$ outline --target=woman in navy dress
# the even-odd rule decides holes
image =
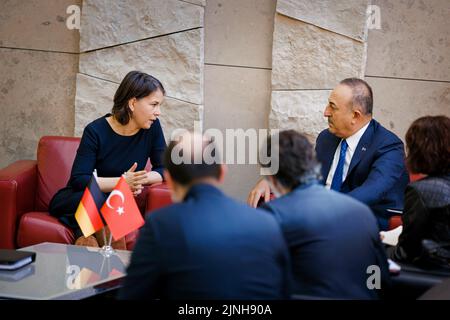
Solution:
[[[50,214],[58,218],[62,222],[74,230],[76,245],[98,246],[97,239],[93,236],[84,238],[74,216],[84,191],[95,169],[98,184],[102,192],[106,194],[112,191],[119,179],[123,174],[135,197],[142,193],[143,186],[163,181],[163,173],[162,156],[166,146],[164,136],[158,118],[160,114],[160,107],[165,95],[164,87],[159,80],[147,74],[137,71],[131,71],[123,79],[114,96],[114,103],[111,113],[95,120],[86,126],[72,167],[70,179],[66,187],[57,192],[51,201],[49,207]],[[125,248],[125,242],[123,238],[114,243],[116,248]],[[147,172],[145,168],[149,157],[152,165],[152,170]]]

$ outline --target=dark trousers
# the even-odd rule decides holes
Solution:
[[[84,191],[75,191],[70,187],[65,187],[57,192],[54,196],[50,202],[49,207],[49,212],[51,216],[57,217],[59,221],[66,225],[68,227],[73,230],[75,238],[76,239],[82,236],[82,232],[75,218],[75,213],[77,209],[83,195]]]

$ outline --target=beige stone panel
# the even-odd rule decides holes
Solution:
[[[274,16],[276,1],[272,0],[208,0],[206,5],[205,16],[205,59],[206,63],[217,64],[271,68],[272,54],[271,50],[272,46]]]
[[[94,120],[111,112],[113,104],[113,97],[118,87],[118,84],[98,79],[81,74],[77,74],[77,91],[75,107],[76,112],[75,127],[75,136],[81,136],[86,125]],[[172,131],[177,128],[184,128],[190,130],[194,130],[194,121],[202,121],[203,107],[168,97],[166,97],[162,106],[160,120],[165,135],[166,141],[169,141]]]
[[[282,14],[295,19],[353,38],[360,41],[365,41],[364,31],[366,22],[366,11],[370,1],[368,0],[322,0],[318,1],[304,0],[278,0],[276,9],[278,13]]]
[[[180,1],[196,5],[199,5],[205,7],[206,5],[206,0],[178,0]]]
[[[75,75],[77,70],[78,60],[77,55],[7,49],[0,48],[0,168],[20,159],[35,159],[38,140],[45,135],[57,135],[72,136],[74,119]]]
[[[269,119],[269,126],[273,129],[287,130],[291,129],[296,130],[307,135],[310,141],[314,142],[320,132],[327,127],[327,121],[323,114],[325,107],[327,104],[330,90],[304,90],[300,91],[272,91],[272,107]]]
[[[98,79],[81,74],[77,74],[77,80],[75,104],[75,136],[81,136],[86,125],[98,118],[108,113],[110,113],[113,106],[113,98],[118,86],[118,84]]]
[[[267,128],[267,121],[269,113],[270,103],[270,70],[219,66],[211,66],[207,65],[205,68],[205,127],[222,129],[231,128]]]
[[[374,118],[378,120],[382,125],[396,133],[403,141],[407,130],[413,121],[421,116],[430,115],[445,115],[450,117],[450,84],[441,82],[418,81],[391,79],[366,77],[366,79],[373,89],[374,99]]]
[[[169,96],[196,104],[202,104],[203,98],[203,28],[157,38],[100,50],[80,54],[80,72],[93,76],[119,83],[130,70],[138,70],[149,73],[159,79],[163,84]]]
[[[194,28],[203,27],[203,23],[204,7],[185,2],[176,0],[84,0],[82,13],[80,46],[81,52],[157,36]]]
[[[66,13],[67,7],[71,5],[81,5],[81,0],[29,0],[25,1],[21,0],[2,0],[0,3],[0,46],[7,47],[48,50],[52,51],[75,52],[79,52],[79,30],[69,30],[66,26],[66,19],[71,15]]]
[[[203,128],[203,106],[189,103],[168,97],[166,97],[162,105],[161,110],[160,122],[164,132],[166,142],[169,143],[173,133],[177,129],[185,129],[190,131],[194,131],[195,122],[198,122],[200,130]]]
[[[241,202],[246,202],[250,192],[257,182],[261,177],[260,172],[260,166],[251,164],[244,165],[240,164],[236,164],[232,165],[227,165],[227,172],[224,181],[220,188],[228,195]]]
[[[277,14],[275,18],[275,26],[273,46],[272,89],[332,89],[341,80],[348,77],[359,77],[363,76],[364,58],[364,44],[354,40],[308,24]]]
[[[269,113],[270,103],[270,70],[217,66],[212,66],[206,65],[205,70],[205,129],[215,128],[220,130],[225,135],[227,129],[236,129],[241,128],[245,130],[252,128],[267,128],[267,121]],[[258,165],[244,164],[228,164],[228,172],[222,189],[228,194],[242,201],[246,200],[247,194],[259,177],[259,169]],[[226,154],[226,148],[222,151]]]
[[[450,81],[450,4],[448,0],[406,1],[400,1],[374,0],[372,4],[380,6],[381,22],[381,30],[369,29],[368,44],[367,75],[378,76]]]

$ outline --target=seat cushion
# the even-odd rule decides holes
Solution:
[[[17,239],[17,243],[19,247],[24,247],[44,242],[49,242],[69,244],[73,244],[75,240],[72,230],[60,222],[59,222],[57,218],[51,216],[46,212],[29,212],[22,215],[20,220]]]

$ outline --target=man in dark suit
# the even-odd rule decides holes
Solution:
[[[216,163],[208,164],[203,157],[205,149],[217,151],[212,142],[206,140],[200,135],[184,134],[179,141],[171,141],[165,155],[165,178],[172,193],[173,200],[178,203],[159,210],[149,215],[136,244],[123,286],[119,294],[120,299],[143,299],[156,298],[179,299],[283,299],[289,297],[288,281],[290,264],[288,252],[279,226],[276,221],[270,214],[260,212],[243,204],[238,203],[224,195],[217,187],[224,177],[226,166]],[[192,163],[194,159],[202,159],[201,163]],[[176,159],[181,154],[189,158]]]
[[[369,208],[364,204],[346,195],[328,189],[318,183],[319,170],[313,148],[304,135],[292,130],[279,133],[279,171],[266,179],[274,192],[278,194],[277,199],[264,204],[262,208],[272,213],[280,223],[290,252],[294,278],[293,293],[308,298],[369,299],[378,298],[379,289],[385,289],[389,281],[387,258],[379,236],[376,219]],[[370,280],[374,269],[378,274]]]
[[[350,78],[342,81],[332,92],[323,115],[328,119],[329,128],[322,131],[317,138],[316,145],[317,157],[322,166],[322,182],[329,188],[347,194],[369,206],[377,218],[378,223],[381,230],[386,230],[388,226],[388,219],[390,215],[387,209],[393,209],[402,210],[404,191],[409,180],[404,161],[404,147],[402,141],[393,133],[387,130],[372,118],[373,98],[372,89],[365,81],[355,78]],[[255,207],[262,194],[267,202],[271,194],[267,184],[261,180],[250,194],[248,202]]]

